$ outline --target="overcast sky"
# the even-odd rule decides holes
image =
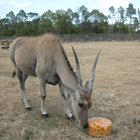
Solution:
[[[13,11],[15,15],[21,10],[24,10],[26,13],[31,12],[35,12],[39,14],[40,15],[42,15],[45,11],[50,10],[53,12],[54,12],[61,9],[66,10],[69,8],[70,8],[74,11],[79,7],[83,5],[85,5],[85,7],[87,7],[89,12],[93,10],[94,9],[96,9],[103,13],[107,16],[109,13],[108,11],[109,7],[114,6],[117,12],[117,8],[121,6],[125,8],[127,8],[130,3],[132,3],[135,9],[140,8],[140,0],[27,0],[0,0],[0,18],[3,18],[7,16],[5,15],[11,11]]]

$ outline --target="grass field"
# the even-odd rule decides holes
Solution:
[[[73,46],[78,54],[81,66],[81,72],[84,84],[88,80],[91,70],[93,61],[95,57],[99,50],[102,50],[97,64],[92,96],[93,105],[89,111],[89,117],[103,117],[107,118],[111,120],[113,124],[113,129],[111,135],[103,138],[96,138],[92,137],[85,131],[79,129],[77,121],[72,121],[67,119],[63,113],[63,109],[60,95],[58,86],[47,85],[47,89],[48,95],[46,99],[46,107],[48,114],[49,112],[50,117],[45,119],[41,117],[40,106],[40,98],[39,87],[38,83],[37,78],[29,77],[26,82],[26,88],[27,96],[30,102],[31,108],[32,106],[32,111],[26,111],[24,104],[20,99],[21,94],[20,93],[19,83],[17,77],[12,79],[12,73],[14,69],[13,65],[9,58],[8,54],[8,50],[4,50],[0,49],[0,140],[94,140],[98,139],[103,140],[140,140],[140,42],[127,42],[88,42],[84,43],[82,42],[62,43],[62,44],[66,51],[68,57],[75,70],[75,64],[71,46]]]

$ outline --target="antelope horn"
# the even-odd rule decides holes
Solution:
[[[78,84],[81,90],[83,90],[82,82],[82,78],[80,72],[80,67],[78,58],[76,53],[72,45],[72,49],[74,54],[76,66],[76,74],[78,78]]]
[[[95,74],[95,70],[98,59],[99,56],[101,51],[99,51],[95,59],[92,69],[91,75],[89,81],[86,82],[85,87],[87,93],[91,94],[92,90],[93,83]]]

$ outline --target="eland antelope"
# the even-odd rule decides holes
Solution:
[[[42,115],[47,117],[48,114],[45,108],[46,88],[46,83],[53,85],[59,84],[61,94],[64,107],[64,112],[69,119],[74,117],[69,108],[67,102],[67,100],[70,96],[72,100],[72,107],[78,123],[81,128],[88,128],[87,122],[88,118],[88,111],[92,104],[91,97],[92,88],[95,72],[96,65],[100,52],[98,53],[94,62],[90,78],[83,88],[82,81],[79,63],[77,55],[75,51],[72,47],[76,63],[76,73],[74,72],[72,67],[60,42],[58,38],[53,34],[49,33],[38,37],[19,37],[13,41],[9,48],[9,52],[10,58],[14,65],[15,69],[13,73],[13,78],[16,74],[19,80],[20,84],[21,92],[22,90],[21,99],[24,101],[26,109],[30,110],[31,108],[29,103],[26,97],[25,88],[25,82],[28,76],[28,75],[38,77],[40,89],[41,99],[41,111]]]

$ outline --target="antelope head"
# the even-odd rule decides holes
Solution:
[[[72,101],[72,105],[74,112],[75,115],[77,120],[78,120],[79,126],[80,127],[83,129],[84,127],[84,129],[88,127],[87,120],[88,122],[88,111],[92,104],[91,95],[93,87],[93,83],[95,74],[95,70],[98,59],[100,52],[99,50],[99,53],[97,55],[93,64],[92,70],[89,80],[86,82],[85,87],[83,87],[82,82],[82,78],[80,72],[80,67],[78,58],[76,53],[73,47],[72,48],[74,54],[76,65],[76,74],[78,79],[78,83],[79,89],[75,91],[76,90],[70,89],[69,89],[72,94],[76,96],[73,97],[75,97]]]

